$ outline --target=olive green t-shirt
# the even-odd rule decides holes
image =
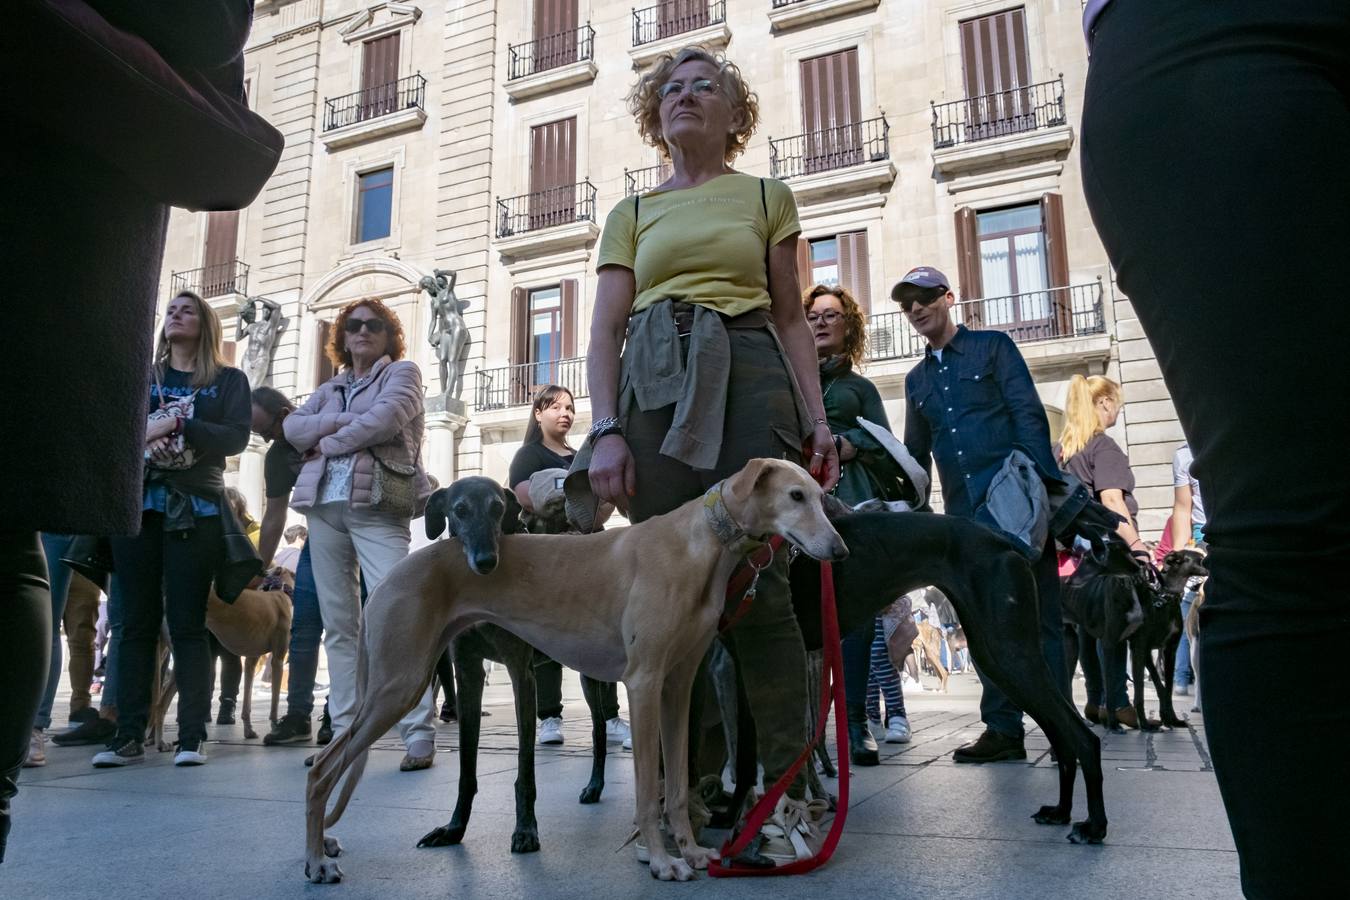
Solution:
[[[620,202],[608,215],[600,243],[596,268],[617,264],[634,271],[636,287],[634,314],[664,298],[706,305],[729,317],[770,306],[766,266],[766,249],[801,231],[792,190],[776,179],[762,179],[751,175],[725,174],[693,188],[665,191],[659,190]]]

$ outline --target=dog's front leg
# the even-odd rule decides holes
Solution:
[[[681,859],[672,858],[666,849],[661,829],[660,782],[660,711],[663,685],[661,679],[646,666],[640,671],[632,672],[624,679],[629,699],[635,776],[636,822],[642,840],[648,848],[651,875],[661,880],[688,880],[694,876],[693,869]],[[659,659],[664,655],[660,648],[648,648],[651,654],[647,659]],[[668,771],[668,777],[673,780],[677,775]]]
[[[511,853],[537,852],[540,848],[537,820],[535,815],[536,789],[535,759],[537,718],[537,689],[534,666],[535,650],[520,640],[517,652],[508,657],[507,666],[514,693],[519,744],[517,778],[515,784],[515,796],[517,820],[511,843]]]
[[[244,690],[241,715],[244,728],[244,738],[249,739],[256,739],[258,735],[251,725],[251,709],[254,677],[259,661],[259,657],[247,657],[244,661]]]
[[[605,764],[607,749],[606,720],[603,713],[603,701],[600,682],[582,674],[581,685],[591,716],[592,729],[593,764],[590,780],[581,793],[578,801],[583,804],[592,804],[599,802],[605,783]]]
[[[721,857],[716,851],[699,845],[689,818],[688,730],[691,691],[701,660],[699,656],[691,654],[684,662],[678,664],[668,674],[662,690],[661,709],[661,740],[666,776],[665,814],[672,834],[680,848],[683,859],[696,869],[706,869],[710,861]]]
[[[460,643],[474,639],[473,633],[467,633],[456,640],[452,648],[453,662],[457,687],[456,699],[458,712],[460,770],[456,805],[450,821],[423,836],[417,844],[418,848],[449,846],[461,843],[466,832],[477,790],[476,765],[480,731],[483,687],[485,676],[482,657],[470,653],[461,647]]]
[[[1139,725],[1140,731],[1158,731],[1161,723],[1147,718],[1144,701],[1144,679],[1146,666],[1151,666],[1151,652],[1142,640],[1136,640],[1132,638],[1130,642],[1131,670],[1133,685],[1133,700]]]
[[[1173,633],[1162,649],[1162,684],[1159,688],[1160,704],[1160,717],[1164,725],[1175,728],[1188,728],[1188,722],[1176,713],[1173,696],[1177,652],[1181,635],[1179,631]]]

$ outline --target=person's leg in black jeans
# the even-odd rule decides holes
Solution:
[[[143,514],[141,531],[136,537],[113,537],[111,543],[122,615],[122,631],[116,655],[111,664],[116,666],[119,705],[117,743],[128,740],[144,741],[155,668],[158,663],[156,649],[163,619],[163,514],[147,511]]]
[[[0,864],[4,860],[7,838],[11,827],[10,802],[17,792],[17,782],[21,766],[27,756],[32,726],[46,684],[51,640],[51,603],[45,558],[36,532],[2,532],[0,536]]]
[[[1081,143],[1083,180],[1092,215],[1118,275],[1154,348],[1191,448],[1208,515],[1209,577],[1201,620],[1199,664],[1205,691],[1205,732],[1240,859],[1244,892],[1253,897],[1318,896],[1341,878],[1337,864],[1345,830],[1344,786],[1350,778],[1350,709],[1344,702],[1343,650],[1350,640],[1350,596],[1344,588],[1345,561],[1350,558],[1350,472],[1334,423],[1343,420],[1345,344],[1350,333],[1341,248],[1350,202],[1350,54],[1350,7],[1342,0],[1162,4],[1115,0],[1098,23],[1086,91]],[[1301,660],[1297,689],[1269,676],[1269,659]]]
[[[534,657],[534,669],[536,681],[537,709],[537,718],[541,721],[562,716],[563,709],[561,684],[562,676],[562,665],[536,650]]]
[[[214,692],[216,661],[220,666],[220,692],[219,699],[220,713],[217,724],[233,724],[243,673],[243,662],[242,658],[229,652],[219,641],[216,636],[208,631],[208,640],[211,663],[208,696]]]
[[[874,622],[870,621],[842,637],[841,645],[847,721],[851,755],[854,764],[861,766],[873,766],[879,764],[878,748],[868,729],[866,706],[867,688],[871,657],[871,647],[874,635]]]
[[[212,663],[206,625],[207,600],[217,566],[223,553],[221,521],[218,515],[196,518],[196,527],[184,534],[166,533],[164,539],[163,567],[164,573],[164,608],[171,640],[178,693],[177,721],[179,728],[179,743],[186,746],[204,741],[210,713]]]

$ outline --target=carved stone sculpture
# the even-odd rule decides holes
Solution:
[[[454,292],[456,271],[435,269],[433,275],[422,277],[419,286],[430,295],[432,314],[428,339],[435,352],[438,361],[442,396],[448,401],[458,401],[468,357],[470,335],[462,314],[470,304],[466,301],[458,301]]]
[[[245,373],[251,389],[262,385],[269,369],[282,325],[281,305],[265,297],[254,297],[248,299],[240,313],[238,338],[241,342],[246,341],[241,367]]]

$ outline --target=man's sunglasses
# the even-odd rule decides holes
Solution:
[[[386,327],[385,321],[379,318],[363,319],[348,318],[345,322],[344,327],[345,332],[349,334],[357,334],[363,326],[372,334],[380,334],[384,332]]]
[[[910,313],[915,305],[927,307],[935,304],[946,296],[946,291],[925,299],[913,297],[912,296],[903,298],[899,301],[901,308],[904,313]]]

